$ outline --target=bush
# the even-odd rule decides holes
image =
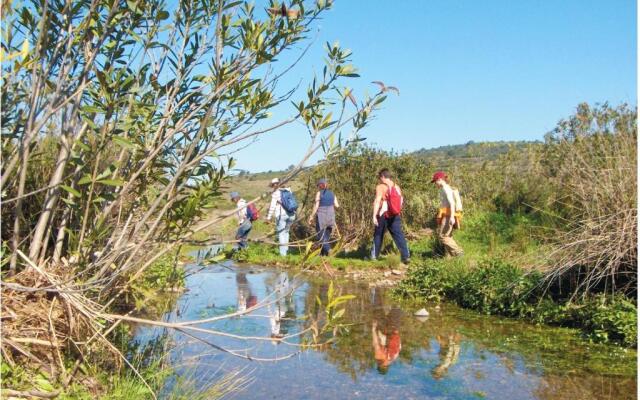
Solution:
[[[637,128],[636,123],[637,111],[624,105],[614,108],[606,105],[592,107],[582,103],[574,116],[562,121],[548,136],[541,161],[554,194],[551,205],[558,222],[558,228],[553,234],[557,239],[556,250],[549,255],[554,266],[548,271],[549,278],[566,277],[575,278],[574,292],[582,294],[612,288],[635,296],[637,284]]]
[[[544,276],[537,271],[528,272],[503,261],[495,259],[484,260],[475,268],[469,268],[461,260],[452,260],[426,261],[411,267],[408,276],[396,290],[399,295],[438,301],[445,299],[452,301],[462,307],[473,309],[485,313],[526,319],[533,322],[580,328],[588,338],[598,342],[616,342],[631,347],[637,344],[637,306],[625,296],[611,296],[599,295],[586,298],[574,303],[564,300],[551,298],[543,289]]]
[[[348,238],[348,242],[356,247],[370,240],[373,229],[371,218],[372,208],[378,171],[384,168],[389,168],[393,175],[393,180],[401,186],[405,200],[403,215],[405,227],[410,230],[422,228],[430,224],[434,217],[438,203],[436,189],[430,183],[432,168],[411,155],[400,155],[360,145],[353,146],[322,163],[306,176],[306,189],[304,199],[304,213],[308,214],[312,210],[314,197],[317,190],[316,183],[319,178],[327,178],[331,189],[336,195],[341,206],[337,211],[337,224],[343,237]]]

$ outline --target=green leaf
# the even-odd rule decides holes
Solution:
[[[79,180],[78,184],[80,185],[84,185],[89,183],[92,182],[92,178],[91,175],[87,174],[86,174]]]
[[[61,188],[71,194],[76,197],[81,197],[81,193],[77,190],[69,186],[64,185],[60,185]]]
[[[101,113],[105,111],[99,107],[86,105],[82,107],[82,111],[84,112],[91,113]]]
[[[124,185],[124,181],[120,179],[104,179],[98,181],[99,183],[110,186],[122,186]]]
[[[113,136],[112,139],[114,142],[122,147],[127,149],[132,150],[136,148],[135,144],[130,140],[121,136]]]
[[[328,299],[332,300],[334,295],[334,288],[333,281],[331,281],[328,289],[327,296]]]

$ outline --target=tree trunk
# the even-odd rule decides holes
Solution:
[[[51,220],[59,195],[61,189],[57,186],[62,182],[66,165],[69,158],[71,144],[67,135],[63,135],[62,138],[61,148],[56,163],[56,168],[49,182],[49,186],[54,186],[49,190],[45,201],[43,210],[39,218],[35,229],[34,236],[29,249],[29,259],[36,260],[39,255],[42,246],[43,238]]]

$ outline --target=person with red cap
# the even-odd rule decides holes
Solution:
[[[462,208],[461,200],[458,191],[450,186],[448,177],[444,171],[438,171],[433,174],[431,182],[435,184],[440,190],[440,207],[436,218],[438,239],[443,245],[445,252],[445,256],[462,256],[464,252],[460,246],[454,240],[452,234],[454,228],[459,227]]]

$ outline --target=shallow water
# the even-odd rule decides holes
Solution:
[[[533,326],[515,321],[484,316],[448,305],[427,305],[429,317],[419,320],[412,315],[419,306],[394,300],[385,290],[354,283],[336,284],[336,291],[357,296],[347,303],[344,321],[350,324],[349,331],[332,344],[300,352],[298,347],[268,340],[252,341],[201,333],[190,333],[208,344],[178,331],[144,327],[136,328],[136,341],[143,345],[159,337],[168,338],[170,346],[169,358],[177,373],[204,387],[227,373],[242,368],[251,381],[244,389],[231,395],[235,399],[571,399],[636,399],[635,351],[608,346],[587,345],[569,330]],[[295,278],[288,273],[269,268],[226,265],[206,268],[189,267],[190,272],[186,284],[188,291],[179,297],[173,309],[163,317],[168,321],[196,320],[224,314],[274,298],[288,287],[297,289],[276,303],[245,316],[198,325],[230,334],[268,338],[272,335],[291,335],[308,327],[310,321],[299,317],[318,314],[317,298],[326,303],[329,281],[313,278]],[[250,357],[252,361],[223,352],[217,346]],[[280,361],[255,361],[256,358],[278,358],[291,357]],[[175,381],[174,377],[167,380],[166,393],[170,391]],[[291,337],[288,342],[299,343],[300,337]]]

